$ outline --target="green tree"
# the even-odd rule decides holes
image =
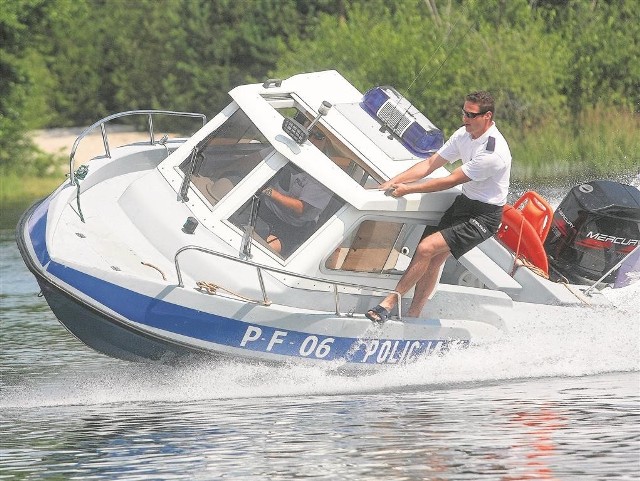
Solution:
[[[519,128],[526,128],[564,107],[566,99],[557,87],[565,80],[564,66],[567,60],[568,50],[558,46],[559,37],[556,33],[547,31],[542,20],[534,15],[526,0],[513,0],[507,9],[501,1],[454,5],[448,10],[435,13],[424,1],[397,2],[392,8],[381,2],[355,4],[348,8],[346,21],[341,22],[331,15],[323,15],[311,38],[292,41],[290,51],[283,52],[275,71],[283,77],[295,72],[319,69],[337,69],[362,90],[378,85],[390,84],[406,94],[413,103],[441,126],[449,130],[456,128],[460,121],[458,108],[465,94],[472,90],[483,89],[492,91],[497,98],[498,117]],[[500,15],[495,12],[502,7]]]
[[[465,93],[477,89],[490,89],[497,97],[497,119],[513,138],[534,134],[541,128],[574,126],[573,134],[580,133],[582,113],[597,112],[610,119],[612,105],[625,115],[640,111],[640,25],[634,0],[265,0],[0,0],[0,168],[4,171],[18,165],[21,170],[43,171],[45,163],[39,163],[25,132],[33,128],[87,125],[113,112],[143,108],[186,110],[214,114],[229,101],[227,92],[239,84],[315,70],[337,69],[362,91],[376,85],[393,85],[448,133],[459,125],[459,106]]]
[[[580,110],[599,104],[613,105],[640,112],[640,23],[638,19],[638,3],[630,0],[603,1],[591,2],[571,0],[567,10],[561,17],[566,17],[565,27],[562,31],[566,43],[571,42],[573,54],[568,64],[571,80],[566,87],[567,94],[573,105]]]
[[[122,33],[110,19],[111,9],[117,10],[115,3],[108,1],[75,0],[69,5],[69,15],[57,18],[50,28],[50,38],[42,46],[48,70],[55,83],[55,88],[50,89],[46,100],[54,116],[47,126],[62,127],[88,125],[113,111],[115,94],[109,74],[112,70],[109,60],[113,39]]]
[[[24,163],[25,169],[34,158],[32,145],[26,135],[27,122],[25,113],[35,81],[29,70],[27,60],[31,57],[32,42],[31,31],[41,28],[47,13],[41,2],[33,0],[20,0],[18,1],[3,1],[0,7],[0,173],[5,173],[16,163]]]
[[[211,2],[204,0],[184,0],[181,9],[183,13],[182,23],[176,26],[174,40],[167,46],[176,61],[167,72],[164,82],[165,91],[173,93],[175,102],[182,108],[215,114],[229,99],[227,92],[239,84],[264,80],[269,70],[275,65],[278,55],[290,37],[297,37],[303,21],[295,0],[263,0],[252,2],[238,2],[230,0]]]
[[[321,0],[314,2],[299,2],[295,0],[259,0],[248,2],[225,0],[138,0],[134,2],[127,0],[78,0],[70,22],[58,22],[53,33],[49,69],[58,82],[52,107],[59,115],[53,122],[58,125],[86,124],[115,111],[149,108],[188,110],[210,113],[217,112],[228,100],[227,91],[239,84],[264,79],[275,64],[278,55],[290,37],[298,37],[313,23],[317,12],[339,10],[341,3],[334,0]]]

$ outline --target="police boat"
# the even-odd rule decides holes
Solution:
[[[202,114],[151,110],[125,112],[104,118],[81,132],[70,153],[68,179],[53,193],[24,212],[16,231],[19,249],[54,314],[73,335],[95,350],[119,359],[167,363],[197,358],[265,363],[304,362],[348,371],[401,364],[473,344],[493,341],[508,332],[508,316],[520,303],[551,307],[608,302],[599,288],[611,283],[624,260],[638,247],[640,216],[640,197],[635,187],[599,180],[575,187],[555,212],[542,197],[531,191],[506,208],[499,233],[459,259],[446,262],[438,286],[420,319],[402,315],[412,295],[406,295],[387,322],[375,325],[362,314],[394,289],[426,228],[435,225],[461,189],[395,198],[376,189],[381,183],[437,150],[443,143],[443,132],[392,87],[375,87],[362,94],[335,70],[240,86],[230,91],[231,103],[210,121]],[[304,216],[275,219],[290,226],[273,231],[275,191],[293,194],[297,190],[309,208]],[[109,144],[110,126],[124,119],[144,124],[145,140],[120,146]],[[93,158],[77,159],[88,134],[99,132],[105,149]],[[193,135],[173,134],[186,130],[190,122],[198,124]],[[166,122],[165,134],[158,133],[160,122]],[[442,167],[431,176],[448,175]]]

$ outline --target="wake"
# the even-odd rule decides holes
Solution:
[[[335,370],[294,364],[278,367],[237,363],[191,365],[176,368],[152,365],[129,364],[105,358],[100,364],[87,369],[81,365],[48,379],[26,381],[23,385],[10,387],[0,395],[0,408],[9,408],[151,402],[192,402],[201,400],[342,395],[413,390],[449,389],[456,386],[481,385],[547,377],[577,377],[620,372],[640,372],[640,331],[636,314],[640,283],[631,286],[606,292],[616,307],[556,307],[528,305],[512,313],[507,320],[508,332],[496,341],[463,349],[455,349],[442,356],[430,356],[408,365],[392,366],[366,375],[346,376]]]

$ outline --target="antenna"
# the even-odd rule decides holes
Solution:
[[[454,25],[450,27],[447,33],[436,49],[432,53],[430,58],[425,63],[407,88],[406,93],[408,94],[410,89],[411,89],[417,80],[422,74],[431,60],[449,38],[456,27],[462,18],[466,18],[466,14],[467,6],[463,6],[463,14],[459,16]],[[469,34],[471,27],[469,27],[461,38],[447,54],[445,58],[434,72],[427,82],[422,92],[424,92],[444,65],[449,58],[450,54],[457,49],[462,42]],[[435,3],[430,7],[435,8]],[[400,100],[398,100],[398,104],[395,106],[399,105]],[[406,115],[409,107],[407,107]]]
[[[331,108],[332,108],[332,104],[327,101],[323,101],[321,105],[318,110],[318,114],[316,117],[306,129],[310,132],[313,127],[319,120],[322,116],[326,115]]]

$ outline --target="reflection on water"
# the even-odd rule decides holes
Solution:
[[[35,201],[30,199],[26,200],[21,198],[21,200],[11,201],[3,201],[0,210],[0,232],[6,229],[8,231],[13,230],[16,226],[21,214]]]
[[[215,399],[184,402],[148,401],[19,409],[3,408],[4,455],[0,464],[5,473],[26,475],[44,472],[82,479],[210,479],[360,479],[504,479],[633,479],[638,457],[638,394],[627,386],[638,380],[635,374],[589,378],[543,380],[487,386],[424,388],[417,392],[350,393],[337,396],[284,396],[265,398]]]
[[[63,329],[38,293],[38,286],[21,261],[11,231],[0,231],[0,377],[0,480],[46,479],[285,480],[304,478],[323,480],[542,480],[637,479],[640,450],[640,334],[635,317],[637,294],[619,296],[620,310],[593,309],[579,314],[568,312],[566,319],[550,319],[538,310],[518,313],[508,340],[361,377],[344,377],[315,368],[290,366],[278,369],[234,364],[168,367],[125,363],[90,351]]]

